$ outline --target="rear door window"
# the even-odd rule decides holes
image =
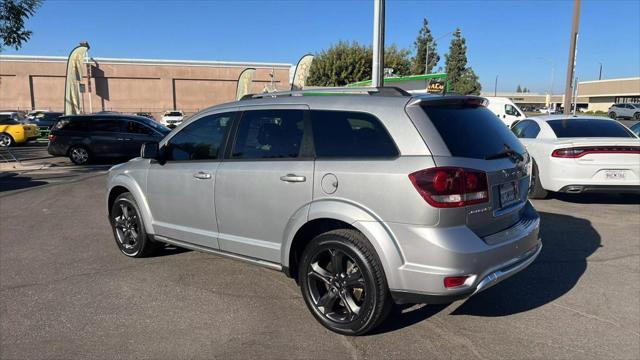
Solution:
[[[239,124],[237,134],[232,153],[232,159],[262,159],[295,158],[299,156],[302,144],[304,129],[304,110],[254,110],[245,111]]]
[[[453,156],[460,157],[484,159],[494,155],[508,148],[521,154],[526,151],[514,134],[489,110],[483,106],[476,106],[459,99],[449,99],[441,101],[435,101],[431,104],[427,102],[421,106],[437,130]]]
[[[377,118],[370,114],[357,112],[335,111],[311,111],[311,119],[316,157],[321,158],[389,158],[398,156],[399,152],[388,132]]]
[[[558,138],[592,137],[616,137],[625,138],[634,137],[632,133],[619,123],[615,121],[596,119],[559,119],[546,121],[550,126]]]

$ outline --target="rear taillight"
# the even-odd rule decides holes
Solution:
[[[56,136],[52,134],[49,134],[48,137],[48,139],[50,142],[55,141]]]
[[[480,171],[462,168],[448,167],[436,167],[415,172],[409,175],[410,180],[419,193],[430,205],[440,208],[449,208],[481,203],[488,201],[488,186],[486,173]]]
[[[561,158],[579,158],[588,154],[614,154],[618,153],[633,154],[640,154],[640,147],[636,146],[591,146],[589,147],[585,147],[563,148],[557,149],[552,152],[552,157]]]

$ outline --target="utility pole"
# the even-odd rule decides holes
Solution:
[[[374,13],[373,46],[372,80],[372,87],[380,87],[384,86],[384,38],[385,30],[384,32],[385,20],[385,0],[374,0]]]
[[[570,47],[565,88],[564,104],[564,115],[569,115],[571,112],[571,106],[573,89],[572,83],[574,76],[577,52],[577,44],[579,24],[581,0],[574,0],[572,27],[570,35]]]
[[[598,80],[601,80],[602,76],[602,62],[600,62],[599,76]]]
[[[498,96],[497,95],[497,89],[498,79],[498,75],[496,75],[494,87],[494,97]]]

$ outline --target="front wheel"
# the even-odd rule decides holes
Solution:
[[[346,335],[359,335],[368,332],[384,320],[389,312],[392,302],[382,266],[373,247],[360,232],[350,229],[341,229],[324,233],[313,239],[304,250],[298,274],[303,297],[308,307],[316,319],[329,330]]]
[[[84,165],[88,163],[89,163],[91,157],[89,152],[86,148],[79,146],[74,146],[76,147],[72,147],[69,151],[69,157],[72,162],[77,165]]]
[[[610,118],[613,119],[617,119],[617,114],[614,112],[610,112],[609,115]]]
[[[634,115],[634,119],[636,120],[640,120],[640,112],[636,112]]]
[[[120,251],[125,255],[129,257],[144,257],[152,255],[161,247],[160,243],[152,241],[146,233],[139,209],[135,200],[131,193],[123,193],[116,198],[111,208],[110,217],[110,221],[116,242]]]

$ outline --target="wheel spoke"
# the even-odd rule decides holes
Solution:
[[[340,297],[344,306],[347,311],[348,316],[348,320],[352,320],[355,316],[357,316],[360,310],[360,307],[356,305],[355,301],[353,300],[351,296],[345,293],[346,294],[341,294],[341,296]]]
[[[344,260],[344,254],[340,251],[336,249],[331,249],[330,251],[329,249],[331,256],[331,269],[333,274],[336,275],[341,273],[344,272],[344,265],[343,267]]]
[[[359,269],[356,270],[348,274],[346,280],[346,287],[349,288],[364,288],[364,279]]]
[[[122,213],[123,218],[126,220],[128,220],[130,218],[129,215],[129,211],[128,206],[122,203],[121,202],[120,206]]]
[[[336,301],[339,297],[337,293],[332,291],[328,291],[318,299],[317,305],[324,314],[327,314],[333,307]]]
[[[331,285],[331,273],[319,266],[318,262],[314,262],[316,263],[311,264],[311,270],[308,274],[308,276],[318,279],[318,280],[322,281],[328,285]]]

